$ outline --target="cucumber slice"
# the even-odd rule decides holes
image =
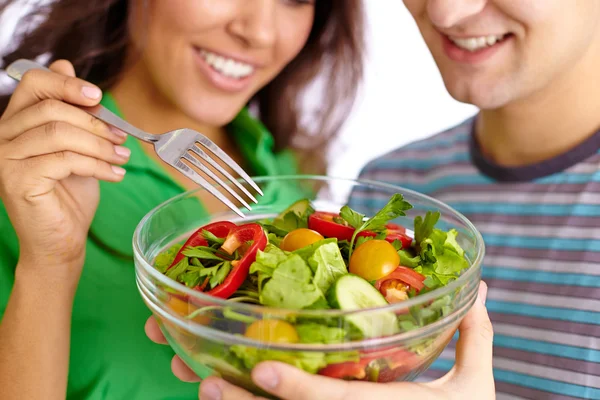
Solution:
[[[387,306],[388,303],[380,292],[368,282],[359,276],[352,274],[347,274],[340,277],[333,285],[328,294],[328,299],[331,306],[343,310],[355,310],[378,307]],[[391,312],[381,312],[373,311],[368,314],[352,315],[345,317],[347,321],[360,331],[367,338],[393,335],[399,331],[398,322],[395,314]]]

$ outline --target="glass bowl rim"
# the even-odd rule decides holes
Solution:
[[[482,236],[475,226],[462,214],[443,202],[424,194],[400,186],[374,180],[342,178],[320,175],[279,175],[275,176],[269,176],[251,177],[257,183],[285,180],[303,180],[345,182],[356,185],[368,185],[386,189],[394,190],[398,193],[411,195],[428,201],[441,210],[444,216],[444,210],[452,214],[474,234],[477,253],[469,268],[457,279],[444,286],[402,302],[394,303],[384,306],[353,310],[339,310],[335,309],[317,310],[296,310],[233,302],[196,291],[180,283],[169,278],[154,268],[142,253],[139,242],[141,232],[147,221],[160,210],[181,199],[206,189],[201,188],[190,190],[173,197],[155,207],[143,217],[135,229],[132,242],[135,258],[146,273],[168,288],[196,299],[210,306],[217,306],[226,307],[235,311],[244,311],[253,314],[271,314],[279,316],[293,315],[299,317],[326,317],[333,318],[375,312],[393,312],[423,304],[442,297],[463,286],[472,279],[472,275],[478,275],[485,252],[485,246]],[[139,269],[136,267],[136,275]]]

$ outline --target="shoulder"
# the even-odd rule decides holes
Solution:
[[[361,171],[359,175],[359,179],[381,180],[386,181],[397,180],[392,178],[401,176],[406,173],[423,173],[440,166],[449,166],[450,164],[470,162],[469,155],[469,141],[475,117],[471,117],[457,125],[421,140],[413,142],[384,154],[370,161]]]

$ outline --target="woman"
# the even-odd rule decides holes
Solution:
[[[58,0],[35,11],[31,18],[38,26],[24,34],[18,48],[3,59],[5,65],[17,59],[49,55],[52,72],[34,71],[27,73],[10,98],[2,99],[0,126],[0,308],[0,382],[3,398],[86,399],[180,399],[197,397],[197,387],[180,382],[168,371],[172,350],[154,347],[144,336],[142,327],[149,314],[135,287],[131,245],[132,232],[142,216],[162,201],[196,186],[157,160],[152,149],[92,118],[72,105],[102,104],[140,128],[155,134],[186,126],[201,131],[255,176],[295,172],[298,164],[324,170],[322,144],[330,139],[339,121],[329,120],[333,107],[350,106],[361,71],[361,11],[359,1],[241,0],[158,0],[138,1],[116,0],[74,1]],[[310,122],[319,136],[302,128],[300,96],[320,71],[328,73],[319,115]],[[251,116],[246,106],[255,105],[263,125]],[[213,199],[204,198],[207,208]]]

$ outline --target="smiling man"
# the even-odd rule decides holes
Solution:
[[[600,398],[600,34],[600,1],[528,0],[405,0],[439,69],[447,90],[456,100],[476,105],[480,112],[457,127],[390,153],[371,163],[363,171],[360,177],[387,181],[428,194],[449,204],[467,216],[483,234],[487,247],[483,276],[489,286],[487,306],[494,326],[494,374],[499,398],[571,399]],[[432,377],[439,376],[453,365],[453,351],[447,351],[428,373]]]

